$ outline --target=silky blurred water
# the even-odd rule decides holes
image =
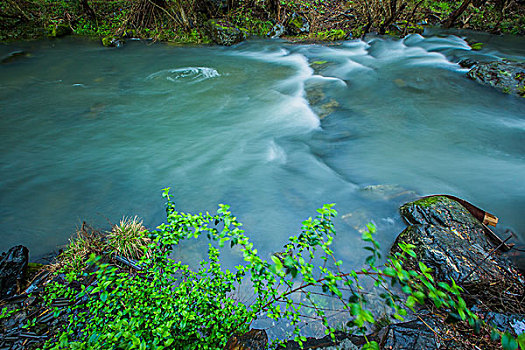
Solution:
[[[165,220],[161,190],[169,186],[180,211],[215,211],[218,203],[228,203],[264,257],[281,248],[288,236],[300,230],[300,223],[324,203],[338,203],[336,253],[348,267],[359,266],[363,258],[359,231],[369,220],[377,224],[379,240],[385,252],[405,226],[398,214],[398,206],[421,195],[445,193],[461,197],[501,218],[498,233],[510,228],[518,237],[514,240],[523,242],[525,229],[525,100],[504,94],[467,79],[457,62],[467,57],[486,61],[503,57],[525,60],[524,39],[483,37],[484,50],[473,52],[461,36],[444,34],[427,36],[413,35],[402,40],[375,38],[343,42],[339,45],[294,45],[278,41],[249,41],[232,48],[212,47],[182,47],[133,41],[120,49],[107,49],[92,41],[70,39],[0,45],[0,57],[21,49],[30,55],[0,66],[0,251],[18,243],[27,245],[35,258],[62,246],[82,221],[105,228],[125,215],[140,215],[151,229]],[[190,245],[176,252],[181,258],[196,261],[206,255],[200,244]]]

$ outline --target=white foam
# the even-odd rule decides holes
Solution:
[[[164,80],[176,83],[182,82],[191,83],[196,83],[212,78],[219,77],[220,75],[218,71],[212,68],[206,67],[184,67],[182,68],[167,69],[149,75],[145,80],[152,80],[157,79]]]
[[[276,162],[280,164],[285,164],[287,159],[287,158],[286,154],[283,148],[277,145],[274,141],[275,140],[271,140],[270,143],[267,153],[267,161],[270,162]]]
[[[500,120],[503,125],[509,128],[521,130],[525,130],[525,120],[519,120],[507,118]]]
[[[289,66],[296,70],[296,74],[286,78],[276,84],[273,88],[284,97],[284,101],[278,105],[278,110],[276,110],[276,115],[292,117],[294,121],[301,120],[301,124],[310,130],[320,127],[320,121],[316,114],[312,111],[305,97],[305,82],[313,76],[313,70],[310,66],[307,59],[304,55],[297,53],[290,53],[287,49],[282,49],[269,52],[235,52],[235,54],[259,61],[279,64]]]
[[[343,80],[339,78],[335,77],[330,77],[318,75],[312,75],[310,79],[307,81],[312,82],[323,82],[334,83],[338,85],[346,87],[347,85],[347,83]]]

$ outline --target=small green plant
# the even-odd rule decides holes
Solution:
[[[340,29],[331,29],[329,30],[328,30],[316,33],[316,37],[322,40],[333,41],[342,40],[346,39],[348,35],[344,30]]]
[[[114,225],[111,231],[107,235],[107,244],[113,253],[132,259],[138,259],[144,255],[149,256],[150,252],[148,245],[150,241],[147,230],[143,225],[143,221],[136,216],[134,217],[123,218],[118,225]]]

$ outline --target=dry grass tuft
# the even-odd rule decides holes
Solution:
[[[54,271],[61,270],[65,272],[77,271],[78,272],[85,268],[85,262],[91,253],[99,255],[103,252],[105,247],[103,235],[102,233],[92,228],[84,222],[79,230],[77,230],[77,236],[70,239],[67,247],[58,256],[55,263],[49,265],[49,270]]]
[[[143,225],[143,221],[136,216],[134,217],[124,217],[118,225],[114,225],[111,231],[107,233],[107,245],[110,251],[113,253],[129,259],[139,259],[145,255],[145,256],[149,257],[151,252],[148,246],[152,241],[148,238],[148,232]]]

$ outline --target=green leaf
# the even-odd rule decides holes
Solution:
[[[271,259],[274,262],[276,271],[278,272],[282,270],[283,269],[283,265],[280,259],[277,257],[273,255],[272,254]]]
[[[492,329],[491,334],[490,336],[492,341],[496,341],[500,339],[500,335],[496,329]]]
[[[512,335],[507,332],[506,332],[502,335],[501,342],[503,350],[515,350],[518,348],[518,344],[517,342]]]
[[[523,333],[519,335],[517,339],[519,346],[521,350],[525,350],[525,333]]]
[[[362,348],[362,350],[378,350],[380,349],[378,343],[374,341],[372,341],[370,342],[365,344]]]
[[[384,274],[391,277],[395,277],[396,275],[396,271],[392,268],[388,267],[383,270],[383,272]]]

